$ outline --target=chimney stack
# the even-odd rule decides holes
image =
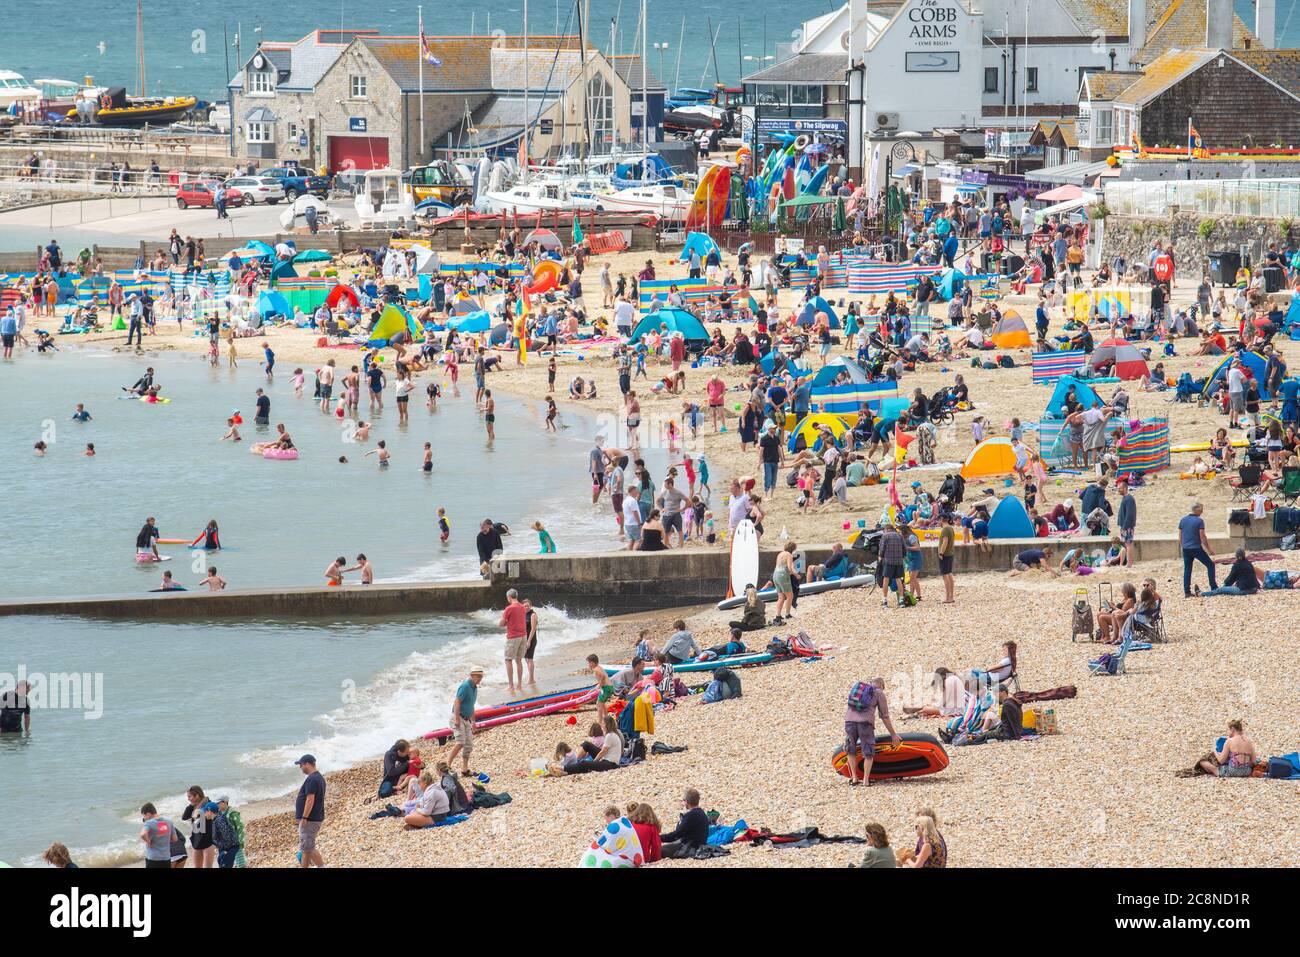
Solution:
[[[1233,46],[1234,13],[1232,0],[1206,0],[1206,39],[1205,46],[1210,49],[1232,50]]]
[[[1256,0],[1256,18],[1254,31],[1258,40],[1259,46],[1266,48],[1274,48],[1276,44],[1276,0]]]
[[[1147,0],[1128,0],[1128,27],[1129,45],[1134,52],[1145,46],[1147,39]]]

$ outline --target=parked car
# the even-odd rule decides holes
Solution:
[[[185,209],[192,206],[202,208],[213,208],[215,188],[220,184],[213,181],[192,181],[181,185],[177,190],[175,198],[179,209]],[[227,192],[227,207],[233,207],[251,204],[240,190],[231,188]]]
[[[244,196],[244,205],[252,205],[258,202],[267,203],[273,205],[285,198],[285,188],[280,180],[266,176],[242,176],[228,179],[224,182],[228,189],[235,189]]]
[[[301,195],[310,194],[323,198],[327,197],[330,186],[330,177],[315,175],[305,168],[297,166],[280,166],[257,171],[257,176],[274,178],[282,183],[285,197],[291,201]]]

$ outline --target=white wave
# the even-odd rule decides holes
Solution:
[[[322,728],[302,742],[245,753],[238,760],[249,768],[285,768],[305,752],[315,755],[322,770],[331,771],[353,766],[381,755],[398,738],[416,739],[425,732],[447,726],[455,690],[473,665],[479,665],[487,671],[479,696],[490,701],[504,686],[500,653],[502,642],[497,612],[481,611],[468,616],[474,621],[476,634],[429,651],[412,652],[403,662],[385,670],[344,705],[315,719]],[[599,619],[573,618],[558,608],[539,607],[539,662],[553,655],[559,647],[595,638],[604,628]]]

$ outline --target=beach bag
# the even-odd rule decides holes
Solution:
[[[1102,670],[1109,675],[1116,675],[1118,672],[1118,665],[1119,661],[1118,657],[1109,653],[1103,653],[1096,662]]]
[[[704,703],[715,703],[722,700],[722,683],[715,678],[708,685],[703,696]]]
[[[1281,539],[1279,547],[1283,550],[1296,550],[1296,535],[1292,533],[1284,536]]]
[[[997,359],[997,366],[1003,368],[1015,368],[1015,363],[1012,357],[1008,355],[1000,355]]]
[[[1270,756],[1265,777],[1276,779],[1287,779],[1292,777],[1295,773],[1295,769],[1287,759]]]
[[[876,689],[873,684],[865,682],[855,682],[850,691],[847,700],[849,709],[860,712],[870,712],[873,706]]]
[[[1283,570],[1270,570],[1266,571],[1265,578],[1263,585],[1264,589],[1288,589],[1292,587],[1290,581],[1287,571]]]
[[[790,654],[789,647],[786,641],[780,638],[773,638],[766,647],[766,653],[773,655],[775,657],[783,657]]]

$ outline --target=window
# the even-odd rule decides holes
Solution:
[[[272,124],[267,122],[249,122],[246,128],[246,141],[251,144],[256,143],[271,143],[274,139]]]
[[[820,105],[822,101],[822,88],[817,85],[791,85],[789,89],[790,95],[789,101],[791,105]]]
[[[1092,146],[1110,146],[1114,144],[1114,131],[1113,112],[1109,110],[1096,110],[1093,114],[1093,128],[1091,138]]]
[[[274,93],[271,71],[256,70],[249,73],[249,79],[248,90],[250,94],[259,95],[266,95]]]
[[[353,98],[366,98],[367,94],[367,77],[363,75],[350,75],[350,96]]]
[[[1026,92],[1038,92],[1038,86],[1039,70],[1035,67],[1026,67]]]
[[[298,137],[298,129],[295,123],[290,122],[287,126],[288,138],[291,141],[296,141]]]
[[[985,67],[984,72],[984,93],[996,93],[999,89],[999,69],[996,67]]]

